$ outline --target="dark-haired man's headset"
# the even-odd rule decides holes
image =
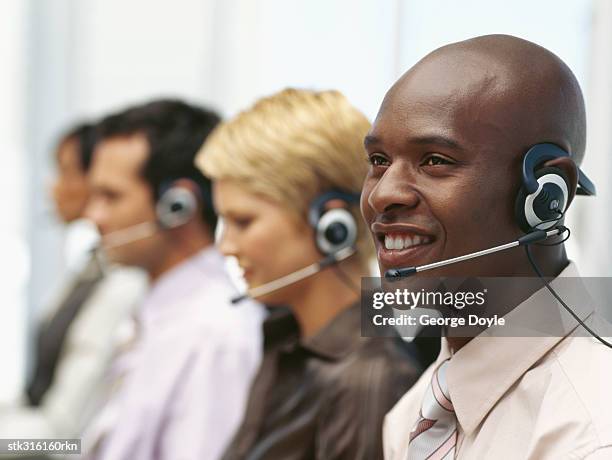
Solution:
[[[532,146],[524,156],[522,164],[522,184],[515,202],[515,218],[518,225],[526,234],[518,240],[476,252],[420,266],[388,270],[385,274],[386,279],[394,279],[412,275],[416,273],[467,260],[524,245],[531,266],[550,292],[584,329],[606,346],[612,348],[612,344],[604,340],[586,325],[560,297],[551,287],[532,257],[529,246],[555,236],[567,233],[567,237],[563,241],[553,244],[560,244],[569,237],[569,229],[559,224],[565,213],[569,204],[570,182],[563,170],[557,167],[542,167],[543,163],[556,158],[569,157],[569,153],[552,143],[543,143]],[[593,196],[597,193],[595,186],[585,174],[578,167],[578,182],[577,195]]]
[[[244,294],[230,300],[235,304],[247,298],[255,298],[263,296],[281,289],[315,274],[327,267],[335,265],[348,258],[356,252],[357,228],[357,222],[349,210],[349,206],[359,201],[359,195],[338,190],[331,190],[316,197],[311,203],[308,213],[308,221],[314,232],[315,244],[323,258],[312,264],[249,290]],[[329,203],[339,201],[343,203],[344,207],[334,207],[329,210]]]
[[[201,194],[197,194],[185,186],[178,185],[174,181],[168,185],[163,186],[155,207],[156,215],[156,221],[148,221],[133,225],[107,234],[103,237],[100,249],[108,250],[150,237],[162,230],[166,230],[179,227],[190,221],[196,213],[198,208],[198,198],[203,199]]]

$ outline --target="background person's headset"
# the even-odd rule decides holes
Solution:
[[[169,186],[162,186],[160,195],[155,207],[157,220],[159,226],[165,229],[175,228],[185,224],[191,220],[197,211],[198,207],[198,198],[194,192],[183,186],[176,185],[176,181],[172,181]],[[201,192],[197,195],[201,197]]]
[[[315,233],[315,243],[318,250],[325,256],[327,256],[347,247],[354,247],[357,239],[357,223],[353,215],[348,208],[353,204],[359,201],[359,195],[338,190],[331,190],[316,197],[312,202],[309,208],[308,217],[308,221]],[[344,206],[327,209],[329,203],[336,200],[341,201]]]
[[[359,201],[359,194],[351,193],[339,190],[330,190],[319,195],[311,202],[308,212],[308,222],[314,232],[315,246],[324,257],[318,261],[281,277],[249,290],[244,294],[232,298],[231,302],[235,304],[247,298],[256,298],[269,294],[313,275],[330,266],[336,266],[342,261],[355,254],[358,229],[357,221],[349,210],[350,206]],[[338,271],[339,278],[352,289],[359,293],[359,289],[353,285],[348,278],[342,271]],[[329,204],[333,201],[341,201],[343,206],[339,207],[334,206],[328,209]]]
[[[197,212],[199,199],[203,202],[203,206],[212,206],[212,201],[201,187],[197,187],[198,194],[188,188],[177,184],[181,177],[160,186],[160,194],[155,206],[156,218],[154,222],[148,221],[126,227],[104,235],[101,247],[106,250],[125,245],[135,241],[147,238],[162,230],[167,230],[179,227],[190,221]]]

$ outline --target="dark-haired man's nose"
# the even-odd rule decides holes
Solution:
[[[105,233],[104,226],[105,228],[105,217],[106,213],[103,205],[100,201],[94,198],[90,198],[85,208],[83,213],[83,217],[89,220],[95,224],[101,234]]]
[[[390,167],[371,190],[367,199],[368,206],[377,214],[382,214],[397,208],[415,208],[419,203],[420,199],[418,194],[410,184],[409,179],[399,168],[394,169]]]

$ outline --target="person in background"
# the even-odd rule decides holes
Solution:
[[[44,316],[37,328],[32,375],[29,379],[20,405],[0,408],[0,438],[64,438],[77,436],[87,421],[87,407],[89,399],[103,392],[103,377],[108,370],[114,350],[116,329],[132,311],[144,292],[147,280],[140,270],[113,266],[104,274],[93,252],[89,251],[84,261],[73,266],[55,299],[43,312]],[[58,171],[52,194],[58,215],[64,224],[69,225],[83,218],[83,212],[89,196],[88,172],[95,143],[95,125],[83,124],[75,127],[62,136],[55,153]]]
[[[360,277],[367,276],[373,248],[358,210],[358,197],[367,168],[361,140],[371,126],[367,119],[337,91],[313,91],[288,89],[257,102],[253,107],[219,126],[204,145],[196,162],[213,181],[215,205],[225,225],[219,248],[226,255],[235,257],[243,270],[250,294],[271,307],[271,314],[263,326],[264,342],[264,359],[250,392],[247,411],[241,426],[222,458],[226,460],[327,459],[372,460],[382,458],[382,422],[385,414],[418,377],[420,369],[413,356],[414,348],[396,336],[388,339],[362,337],[360,325]]]
[[[56,179],[52,187],[52,195],[58,216],[67,224],[81,218],[89,197],[89,186],[87,175],[90,166],[96,138],[95,132],[96,128],[95,124],[86,123],[75,126],[62,136],[55,152],[55,157],[57,168]]]
[[[109,376],[113,388],[100,403],[95,419],[85,431],[83,439],[85,458],[109,460],[211,460],[217,458],[233,434],[242,416],[250,382],[260,362],[262,307],[250,301],[240,309],[233,308],[229,300],[236,293],[224,268],[224,259],[212,244],[217,217],[213,208],[210,183],[194,165],[194,158],[199,148],[220,119],[214,112],[176,100],[159,100],[129,108],[105,118],[100,122],[91,173],[92,194],[85,213],[99,228],[105,255],[111,261],[145,269],[152,285],[135,316],[132,340],[116,358]]]

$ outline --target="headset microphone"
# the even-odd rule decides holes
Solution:
[[[237,296],[231,299],[231,304],[236,304],[248,298],[257,298],[271,293],[309,277],[321,271],[325,268],[336,264],[344,260],[356,253],[355,247],[347,247],[331,254],[316,262],[284,276],[249,290],[247,293]]]
[[[558,226],[551,230],[535,230],[514,241],[483,250],[452,258],[420,266],[416,266],[396,269],[390,269],[385,272],[385,278],[390,279],[395,279],[410,276],[420,272],[441,267],[505,250],[520,246],[524,246],[545,240],[550,237],[562,234],[568,230],[565,226]]]
[[[111,232],[103,236],[99,249],[108,250],[128,244],[132,242],[147,238],[157,233],[159,229],[157,223],[148,221],[127,227],[123,229]]]

